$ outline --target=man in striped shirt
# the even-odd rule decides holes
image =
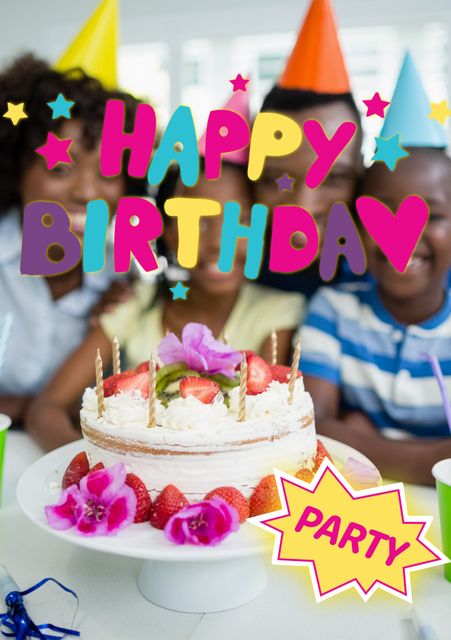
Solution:
[[[304,373],[306,386],[313,396],[319,432],[348,443],[369,456],[387,477],[413,482],[432,483],[431,468],[437,460],[451,456],[451,440],[437,383],[424,353],[438,356],[451,399],[451,300],[447,287],[447,276],[451,263],[451,161],[442,150],[415,148],[392,172],[378,162],[367,171],[363,192],[379,199],[394,211],[407,196],[417,192],[430,206],[429,222],[403,275],[394,269],[373,241],[362,231],[369,269],[375,279],[373,283],[359,283],[320,289],[314,297],[301,333],[303,347],[301,367]],[[388,438],[388,428],[404,435],[404,440]]]

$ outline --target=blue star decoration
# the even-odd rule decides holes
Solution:
[[[376,145],[377,145],[375,153],[371,160],[384,162],[388,168],[393,172],[399,159],[403,158],[410,155],[400,144],[400,136],[398,134],[388,138],[375,137]]]
[[[295,181],[295,179],[290,177],[288,174],[284,173],[283,175],[276,179],[276,182],[278,186],[278,191],[287,191],[291,192],[293,189],[293,184]]]
[[[62,117],[69,119],[72,117],[70,111],[75,103],[66,99],[61,92],[57,97],[54,101],[47,103],[50,108],[53,112],[52,119],[56,119]]]
[[[186,300],[187,298],[187,292],[189,291],[189,287],[185,287],[181,282],[178,282],[174,287],[170,288],[171,293],[172,291],[173,300],[179,300],[177,299]]]

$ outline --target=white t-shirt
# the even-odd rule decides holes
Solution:
[[[83,275],[83,286],[54,301],[45,277],[20,275],[21,235],[21,224],[18,210],[13,210],[0,217],[0,328],[6,314],[13,318],[0,371],[0,394],[12,395],[35,394],[40,391],[71,352],[80,345],[87,331],[90,309],[118,275],[114,273],[111,249],[107,253],[105,269],[101,272]]]

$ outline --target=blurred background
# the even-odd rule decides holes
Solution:
[[[122,88],[148,100],[157,108],[161,125],[164,126],[172,111],[180,104],[191,105],[199,132],[203,130],[208,112],[222,105],[231,90],[228,80],[239,72],[252,78],[251,94],[253,111],[257,110],[264,95],[277,78],[291,49],[308,4],[307,0],[228,0],[224,3],[217,0],[169,0],[163,3],[152,0],[122,0],[120,10],[119,78]],[[451,86],[451,0],[333,0],[355,97],[359,106],[363,107],[361,100],[379,91],[384,99],[390,99],[404,49],[410,47],[432,102],[448,99]],[[65,0],[17,0],[13,3],[0,2],[2,34],[0,41],[0,63],[3,64],[23,50],[32,50],[52,62],[59,57],[98,4],[98,0],[69,1]],[[363,123],[366,128],[365,156],[370,152],[371,137],[377,134],[380,126],[377,118],[369,118]]]

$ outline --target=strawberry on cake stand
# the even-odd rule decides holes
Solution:
[[[100,356],[96,359],[96,388],[85,390],[81,415],[83,439],[52,452],[29,467],[18,484],[18,499],[25,513],[40,527],[77,545],[109,553],[141,558],[143,563],[138,583],[142,596],[163,607],[188,612],[213,612],[238,606],[255,598],[264,589],[271,538],[246,522],[247,517],[279,509],[279,501],[272,468],[277,467],[309,482],[327,452],[322,443],[317,443],[312,402],[298,371],[300,344],[296,347],[291,368],[267,364],[261,357],[249,352],[241,353],[214,339],[207,327],[193,323],[185,326],[181,342],[173,333],[166,336],[158,348],[158,366],[153,357],[136,368],[121,373],[117,345],[114,375],[104,381]],[[351,457],[369,465],[365,458],[345,445],[323,438],[336,463]],[[379,476],[373,466],[372,471],[370,480],[377,483]]]

